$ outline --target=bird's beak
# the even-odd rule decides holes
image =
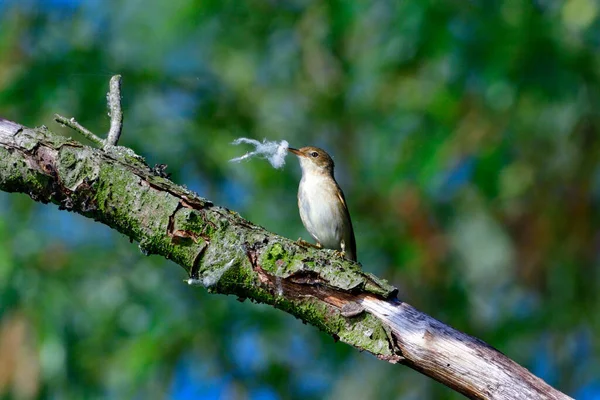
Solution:
[[[289,147],[288,150],[290,152],[300,157],[304,155],[297,149]]]

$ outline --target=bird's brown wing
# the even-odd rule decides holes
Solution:
[[[337,190],[337,195],[340,201],[343,205],[346,220],[350,230],[350,238],[349,243],[345,243],[346,248],[345,249],[346,257],[353,261],[357,261],[356,242],[352,224],[348,208],[345,199],[344,195],[341,189]]]

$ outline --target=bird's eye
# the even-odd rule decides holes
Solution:
[[[314,151],[311,153],[310,154],[311,156],[315,158],[318,157],[319,153],[318,155],[318,152]]]

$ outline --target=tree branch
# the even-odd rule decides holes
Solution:
[[[83,126],[77,121],[73,118],[69,118],[62,116],[58,114],[55,114],[55,121],[78,132],[86,138],[92,142],[97,144],[101,146],[105,146],[105,141]]]
[[[109,86],[109,91],[107,95],[107,102],[109,110],[110,119],[111,119],[110,129],[107,135],[106,144],[112,146],[116,146],[121,135],[123,120],[123,114],[121,106],[121,75],[116,75],[111,78]]]
[[[109,91],[107,94],[107,105],[109,110],[110,122],[110,128],[106,139],[102,139],[89,130],[84,127],[73,118],[68,118],[55,113],[55,121],[78,132],[91,141],[105,148],[112,146],[117,146],[119,140],[121,135],[123,122],[123,114],[121,106],[121,75],[113,75],[109,84]]]
[[[0,119],[0,191],[26,193],[38,202],[59,204],[59,208],[76,212],[105,224],[135,240],[145,254],[157,254],[176,262],[188,271],[191,284],[201,284],[213,293],[230,294],[279,308],[324,331],[334,338],[389,362],[404,364],[448,386],[470,398],[485,399],[565,399],[569,397],[553,388],[495,349],[481,341],[449,327],[396,298],[396,290],[384,281],[361,270],[358,264],[340,259],[331,251],[311,248],[271,233],[247,221],[234,212],[216,205],[192,192],[173,183],[148,166],[129,149],[109,146],[101,151],[54,134],[44,127],[32,129]]]

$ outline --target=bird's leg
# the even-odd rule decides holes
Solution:
[[[345,242],[343,239],[340,243],[341,251],[339,250],[334,250],[335,254],[339,257],[345,259],[346,252],[345,251]]]

